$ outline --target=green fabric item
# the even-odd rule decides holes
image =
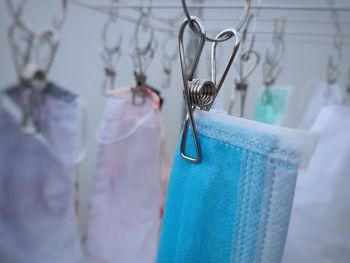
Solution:
[[[290,92],[290,87],[272,86],[273,87],[264,88],[261,94],[257,97],[256,108],[254,116],[254,119],[263,123],[270,124],[280,125],[283,121],[287,111]]]

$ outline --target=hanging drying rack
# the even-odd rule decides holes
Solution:
[[[68,0],[73,4],[107,15],[109,15],[113,9],[123,9],[140,10],[140,8],[173,9],[180,9],[183,7],[178,4],[158,4],[154,3],[152,4],[142,3],[137,4],[129,3],[126,4],[116,3],[112,5],[102,4],[94,4],[85,0]],[[278,10],[297,11],[320,12],[330,12],[333,10],[341,12],[350,12],[350,7],[344,6],[339,6],[330,8],[329,6],[284,5],[275,6],[274,5],[263,5],[260,10]],[[177,28],[171,27],[175,22],[180,23],[182,19],[170,18],[160,18],[152,16],[153,21],[168,25],[168,27],[153,24],[152,27],[154,31],[160,33],[168,35],[173,33],[177,33]],[[333,37],[333,33],[321,32],[289,32],[288,29],[285,33],[286,37],[295,37],[299,36],[305,38],[315,37],[318,38],[329,38]],[[216,5],[212,4],[188,4],[188,8],[221,8],[242,9],[242,5],[228,5],[220,4]],[[319,20],[306,19],[297,20],[292,18],[291,22],[288,18],[288,23],[306,23],[308,24],[313,23],[330,24],[334,22],[330,20],[321,21]],[[119,14],[118,18],[137,25],[138,20],[125,15]],[[214,22],[219,22],[230,21],[233,19],[219,18],[209,18],[205,21],[209,23]],[[259,30],[255,33],[260,37],[262,35],[272,35],[273,31],[263,31]],[[299,43],[313,44],[317,41],[309,41],[304,39],[300,40],[294,42]],[[261,18],[258,22],[273,22],[273,19],[265,19]],[[350,20],[340,20],[340,24],[350,24]],[[326,41],[322,40],[316,42],[320,44],[329,44],[330,41]],[[350,34],[344,34],[344,39],[348,40],[350,38]],[[251,9],[258,9],[258,6],[251,6]],[[266,40],[262,40],[257,37],[257,41],[266,42]],[[251,37],[252,33],[248,30],[247,34]],[[349,42],[345,41],[344,44],[350,44],[350,40]],[[207,30],[211,34],[214,30]],[[293,43],[293,41],[288,40],[289,43]]]
[[[163,3],[126,3],[118,3],[111,5],[102,4],[94,5],[83,0],[70,0],[71,2],[86,5],[100,9],[108,9],[112,8],[123,9],[136,9],[142,7],[156,9],[182,9],[182,5],[178,3],[174,4],[170,3],[165,4]],[[329,6],[323,5],[313,6],[315,5],[268,5],[264,4],[262,7],[251,6],[251,10],[261,8],[261,10],[276,10],[299,11],[303,11],[314,12],[312,11],[321,12],[328,12],[331,10],[342,12],[350,12],[350,6],[338,6],[330,8]],[[242,5],[236,4],[225,4],[221,3],[215,4],[209,3],[205,3],[197,4],[193,3],[191,4],[187,4],[187,8],[198,8],[221,9],[242,9]]]

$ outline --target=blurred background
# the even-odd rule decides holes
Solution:
[[[87,155],[79,166],[80,182],[80,210],[82,225],[86,223],[88,196],[90,190],[92,169],[96,155],[96,144],[95,135],[104,107],[103,82],[105,78],[105,65],[100,55],[103,45],[102,32],[111,15],[111,5],[117,12],[113,14],[115,20],[108,29],[108,43],[117,43],[120,35],[122,39],[119,58],[116,68],[117,73],[115,83],[116,88],[131,86],[134,82],[134,65],[130,56],[131,40],[135,38],[135,27],[140,16],[140,7],[152,7],[148,26],[153,29],[158,43],[154,58],[147,72],[147,83],[160,90],[165,102],[161,112],[164,123],[169,156],[173,155],[179,136],[184,116],[184,105],[182,93],[182,80],[178,55],[171,62],[171,80],[166,84],[163,59],[165,55],[170,56],[178,52],[177,37],[179,27],[184,18],[180,1],[170,0],[136,1],[68,0],[67,15],[59,34],[60,43],[49,74],[48,79],[79,95],[87,105],[88,127],[88,146]],[[333,8],[337,8],[337,22],[327,1],[315,0],[292,1],[282,0],[264,0],[259,7],[256,2],[251,13],[258,14],[255,19],[256,27],[250,26],[247,31],[247,47],[255,33],[254,49],[260,56],[260,63],[247,80],[249,84],[246,97],[244,118],[253,118],[259,94],[263,91],[264,82],[262,65],[268,48],[274,52],[274,18],[285,18],[284,34],[282,39],[284,51],[279,63],[281,70],[274,84],[290,90],[288,97],[288,106],[282,126],[297,127],[307,103],[312,86],[319,82],[326,82],[329,56],[336,57],[339,52],[333,45],[339,36],[337,25],[341,26],[342,42],[340,59],[335,62],[339,72],[336,82],[342,86],[345,94],[349,80],[350,56],[350,2],[346,0],[338,0],[333,3]],[[222,30],[234,26],[242,13],[243,1],[221,1],[197,0],[189,3],[191,13],[201,18],[209,35],[213,36]],[[8,39],[8,30],[13,18],[6,5],[6,1],[0,1],[0,88],[6,88],[18,81]],[[40,30],[49,26],[56,11],[61,8],[59,0],[54,1],[37,0],[28,2],[23,13],[25,20],[33,29]],[[225,82],[215,107],[224,111],[229,107],[232,90],[235,86],[235,78],[240,77],[237,70],[239,58],[236,62]],[[210,78],[209,73],[210,66],[209,53],[211,44],[207,43],[196,74],[203,78]],[[220,73],[222,71],[232,49],[232,43],[219,44],[217,61]],[[141,31],[139,38],[142,46],[147,44],[148,34]],[[190,52],[193,39],[187,33],[185,42]],[[235,105],[232,113],[239,116],[239,106]],[[16,5],[20,1],[13,1]]]

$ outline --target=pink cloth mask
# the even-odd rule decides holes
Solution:
[[[20,100],[22,87],[17,87],[1,95],[0,120],[0,262],[13,263],[71,263],[84,262],[78,233],[76,227],[74,204],[74,166],[72,161],[76,152],[76,145],[78,116],[77,111],[77,99],[68,102],[57,99],[46,93],[43,97],[44,101],[40,111],[41,134],[35,136],[22,133],[20,126],[20,119],[16,118],[16,107],[21,117],[21,111],[16,102]],[[14,111],[10,110],[12,104]]]
[[[151,96],[147,96],[144,106],[135,106],[132,102],[132,94],[130,89],[117,89],[107,98],[105,111],[97,135],[98,146],[97,159],[93,176],[93,187],[90,202],[90,210],[86,246],[89,262],[96,263],[142,263],[155,262],[161,221],[160,211],[162,203],[162,187],[161,180],[164,175],[164,165],[161,160],[162,142],[160,117]]]

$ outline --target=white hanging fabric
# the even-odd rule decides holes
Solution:
[[[98,148],[97,153],[97,160],[94,168],[92,194],[91,193],[86,246],[88,262],[95,263],[139,263],[148,263],[155,262],[161,221],[162,207],[162,179],[168,173],[169,169],[164,160],[164,153],[162,127],[158,109],[159,105],[155,103],[151,96],[146,96],[145,103],[137,106],[133,104],[131,88],[113,90],[106,100],[105,111],[97,133]]]
[[[305,112],[304,111],[303,117],[300,123],[299,128],[309,130],[314,123],[319,113],[323,107],[334,105],[343,105],[344,96],[343,91],[341,87],[338,83],[330,84],[322,82],[312,87],[312,90],[310,98],[307,102],[308,105]]]
[[[305,171],[300,171],[297,183],[293,208],[285,250],[283,263],[309,263],[313,262],[322,263],[345,263],[349,262],[350,256],[350,230],[349,226],[350,218],[350,193],[349,189],[350,181],[349,165],[350,161],[350,108],[343,106],[330,106],[322,109],[310,131],[319,134],[319,143],[308,167]]]
[[[23,87],[14,87],[1,94],[0,119],[0,234],[0,262],[13,263],[79,263],[84,261],[78,232],[76,228],[74,176],[75,169],[74,162],[77,151],[78,109],[78,100],[75,95],[69,95],[69,101],[65,101],[52,96],[49,92],[44,92],[42,104],[40,108],[40,134],[34,135],[24,134],[21,130],[20,123],[21,109],[19,105],[23,92]],[[53,90],[65,91],[50,84]]]

